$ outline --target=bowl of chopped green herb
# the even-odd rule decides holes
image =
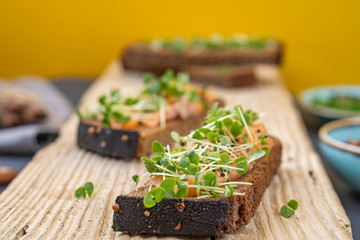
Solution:
[[[360,116],[330,122],[322,126],[319,131],[320,145],[321,152],[331,167],[347,182],[355,189],[360,192],[360,121]]]
[[[334,120],[349,117],[356,116],[360,116],[360,85],[330,85],[326,86],[311,88],[306,90],[302,92],[298,95],[298,101],[302,109],[307,113],[323,120]]]

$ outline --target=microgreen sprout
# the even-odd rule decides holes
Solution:
[[[148,46],[152,49],[156,51],[163,49],[169,49],[176,53],[179,53],[187,49],[203,49],[207,50],[230,49],[262,49],[270,45],[274,44],[275,40],[263,38],[256,36],[247,36],[243,34],[231,36],[226,38],[218,34],[214,34],[210,37],[206,38],[202,37],[198,37],[188,40],[178,37],[171,39],[153,39],[152,41],[148,42]]]
[[[94,190],[94,186],[92,182],[86,182],[83,187],[79,187],[75,192],[75,197],[78,198],[86,198],[87,196],[90,197],[94,194],[96,194],[100,187],[100,184],[97,189]]]
[[[295,210],[297,210],[298,206],[298,202],[295,200],[294,199],[290,200],[287,204],[288,205],[283,205],[280,210],[280,215],[284,217],[285,218],[289,218],[293,215],[295,214]]]
[[[196,190],[196,197],[200,199],[205,198],[212,198],[221,196],[228,197],[235,195],[245,195],[235,190],[241,185],[250,185],[253,183],[237,181],[240,176],[248,172],[252,167],[253,162],[267,155],[270,149],[264,146],[261,150],[257,146],[269,144],[265,140],[265,136],[260,137],[252,136],[249,142],[244,142],[243,137],[251,135],[251,127],[254,122],[259,116],[251,111],[243,111],[241,107],[237,106],[233,109],[218,108],[216,103],[208,113],[202,127],[197,129],[188,135],[183,137],[175,132],[171,133],[172,139],[182,147],[171,150],[169,145],[165,146],[155,140],[152,145],[152,151],[155,155],[150,158],[141,158],[148,172],[141,176],[134,175],[133,180],[137,184],[141,178],[147,176],[151,179],[159,178],[161,184],[149,185],[149,190],[144,199],[144,203],[145,207],[149,208],[154,206],[164,198],[186,197],[192,188]]]
[[[143,79],[145,87],[143,91],[136,97],[122,97],[120,91],[116,89],[112,90],[109,95],[103,95],[98,99],[99,107],[93,111],[86,110],[82,111],[76,110],[80,120],[97,120],[107,127],[111,126],[115,122],[123,125],[129,123],[131,119],[135,119],[137,123],[142,122],[150,121],[159,117],[159,123],[163,128],[166,124],[167,116],[167,109],[168,105],[181,100],[185,102],[199,102],[206,105],[206,102],[202,96],[204,90],[199,89],[193,86],[189,85],[189,76],[184,73],[179,73],[175,74],[172,70],[167,70],[162,76],[158,77],[150,73],[144,74]]]

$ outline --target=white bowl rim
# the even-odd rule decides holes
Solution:
[[[333,147],[358,155],[360,155],[360,147],[356,146],[355,145],[343,142],[329,136],[329,132],[337,128],[349,126],[360,125],[360,117],[350,117],[352,118],[347,118],[330,122],[322,126],[319,131],[319,137],[321,141]]]

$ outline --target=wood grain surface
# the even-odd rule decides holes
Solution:
[[[140,236],[112,232],[112,206],[118,194],[130,192],[135,186],[131,179],[131,175],[144,173],[145,169],[139,160],[124,161],[104,157],[79,149],[76,144],[76,137],[78,118],[74,114],[62,127],[60,136],[56,141],[37,153],[33,159],[0,196],[0,239],[157,239],[157,236]],[[254,217],[248,225],[241,228],[236,234],[225,235],[219,239],[352,239],[350,223],[325,171],[318,156],[314,151],[309,140],[300,116],[294,106],[292,98],[283,86],[276,70],[262,67],[258,72],[262,80],[260,84],[239,89],[212,88],[218,96],[223,97],[229,106],[239,104],[265,114],[263,119],[270,133],[280,138],[283,145],[282,165],[266,191]],[[118,62],[114,62],[83,96],[80,108],[95,107],[99,95],[113,88],[121,88],[123,93],[127,95],[135,94],[141,87],[141,74],[124,72]],[[74,196],[74,190],[91,180],[96,186],[101,185],[99,192],[90,198],[77,200]],[[292,198],[299,200],[299,207],[294,216],[288,220],[280,216],[279,211],[282,205]],[[162,239],[175,239],[167,236]]]

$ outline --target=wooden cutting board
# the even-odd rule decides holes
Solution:
[[[112,206],[118,194],[130,192],[135,187],[130,176],[146,171],[139,160],[125,161],[103,157],[79,149],[76,144],[76,136],[78,119],[75,113],[62,127],[60,136],[56,141],[37,153],[28,165],[0,196],[0,239],[157,239],[156,235],[148,237],[112,232]],[[280,138],[283,145],[282,165],[266,191],[254,217],[248,225],[240,229],[236,234],[226,235],[219,239],[352,239],[350,223],[333,188],[317,154],[313,150],[300,116],[295,107],[291,96],[284,87],[276,71],[263,67],[258,70],[262,81],[257,85],[239,89],[212,88],[216,94],[224,98],[229,106],[241,104],[258,112],[267,113],[263,119],[270,133]],[[81,103],[81,108],[96,106],[99,94],[108,93],[111,88],[121,88],[123,93],[127,95],[138,92],[142,83],[140,74],[123,72],[119,62],[114,62],[83,96]],[[75,199],[74,190],[91,180],[96,186],[101,185],[99,192],[89,199]],[[299,207],[294,216],[288,220],[280,216],[279,211],[282,205],[292,198],[299,200]]]

